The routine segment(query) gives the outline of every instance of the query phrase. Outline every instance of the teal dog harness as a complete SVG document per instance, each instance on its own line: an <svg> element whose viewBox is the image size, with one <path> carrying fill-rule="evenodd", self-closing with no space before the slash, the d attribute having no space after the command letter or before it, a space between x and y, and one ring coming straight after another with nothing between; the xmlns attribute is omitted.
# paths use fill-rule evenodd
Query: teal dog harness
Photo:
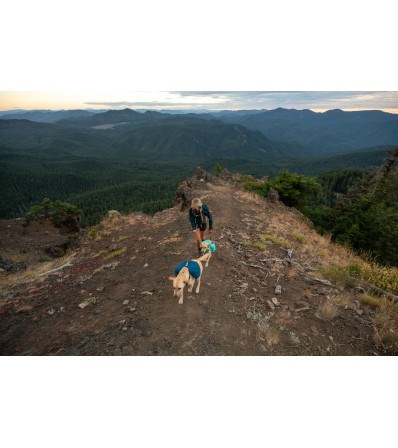
<svg viewBox="0 0 398 448"><path fill-rule="evenodd" d="M208 244L210 244L207 249L206 248L205 254L211 252L215 252L216 248L216 247L215 243L208 239L203 241L202 240L201 247L203 243Z"/></svg>

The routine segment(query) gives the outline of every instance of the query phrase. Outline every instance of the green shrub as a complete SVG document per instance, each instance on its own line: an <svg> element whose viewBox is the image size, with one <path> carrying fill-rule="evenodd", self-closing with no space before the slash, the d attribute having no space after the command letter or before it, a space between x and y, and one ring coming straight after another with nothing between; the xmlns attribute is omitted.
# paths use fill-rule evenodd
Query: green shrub
<svg viewBox="0 0 398 448"><path fill-rule="evenodd" d="M42 219L49 218L55 226L71 225L75 225L80 218L81 212L76 206L68 203L57 200L54 202L47 198L45 198L40 205L34 206L28 211L28 216L33 219Z"/></svg>

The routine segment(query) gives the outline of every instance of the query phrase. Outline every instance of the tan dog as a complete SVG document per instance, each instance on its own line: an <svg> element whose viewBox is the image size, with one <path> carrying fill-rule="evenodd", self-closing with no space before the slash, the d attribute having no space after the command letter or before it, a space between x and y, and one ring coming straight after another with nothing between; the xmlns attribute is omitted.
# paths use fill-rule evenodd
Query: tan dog
<svg viewBox="0 0 398 448"><path fill-rule="evenodd" d="M202 241L200 245L200 248L202 256L207 255L207 257L205 267L208 267L209 263L211 257L213 252L215 251L215 245L211 240L207 239L203 241Z"/></svg>
<svg viewBox="0 0 398 448"><path fill-rule="evenodd" d="M195 279L190 273L187 267L183 267L180 271L176 277L168 277L173 283L173 289L174 287L173 295L179 299L179 304L183 304L183 292L185 285L189 284L188 292L192 292L195 281ZM202 261L208 261L209 255L211 256L211 254L206 254L199 258L189 261L197 263L200 272L197 278L198 282L195 292L199 293L201 283L201 279L203 268Z"/></svg>

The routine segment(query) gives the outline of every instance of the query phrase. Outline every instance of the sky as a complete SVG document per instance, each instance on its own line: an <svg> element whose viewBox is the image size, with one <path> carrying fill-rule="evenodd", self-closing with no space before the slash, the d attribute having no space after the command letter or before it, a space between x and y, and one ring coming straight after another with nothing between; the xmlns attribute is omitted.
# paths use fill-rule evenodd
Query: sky
<svg viewBox="0 0 398 448"><path fill-rule="evenodd" d="M216 110L265 109L274 109L278 107L297 109L310 109L317 112L333 109L340 109L348 111L359 110L381 110L392 113L398 113L398 91L280 91L163 91L85 92L71 91L35 92L2 91L0 95L0 110L28 109L49 109L53 110L68 109L122 109L127 107L134 109L201 109Z"/></svg>

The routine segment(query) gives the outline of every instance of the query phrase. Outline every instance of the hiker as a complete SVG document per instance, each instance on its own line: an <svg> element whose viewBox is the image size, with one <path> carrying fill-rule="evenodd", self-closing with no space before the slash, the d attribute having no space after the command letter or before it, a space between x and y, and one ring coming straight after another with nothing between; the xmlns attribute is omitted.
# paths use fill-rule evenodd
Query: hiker
<svg viewBox="0 0 398 448"><path fill-rule="evenodd" d="M200 247L201 243L205 238L205 231L207 227L207 218L209 222L208 237L210 240L212 235L213 219L208 206L202 202L200 198L194 198L191 203L191 207L189 210L189 218L192 228L195 233L195 238L199 256L201 255Z"/></svg>

